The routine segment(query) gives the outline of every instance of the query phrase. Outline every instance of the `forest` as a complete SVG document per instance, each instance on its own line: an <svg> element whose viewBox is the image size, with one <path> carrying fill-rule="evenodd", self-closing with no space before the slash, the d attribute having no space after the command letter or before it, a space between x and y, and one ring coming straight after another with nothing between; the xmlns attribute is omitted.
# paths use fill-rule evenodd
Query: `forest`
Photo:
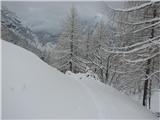
<svg viewBox="0 0 160 120"><path fill-rule="evenodd" d="M71 71L74 73L82 72L86 72L88 70L92 70L100 79L104 84L107 84L129 95L137 96L141 103L149 108L150 108L151 90L160 88L160 75L159 77L160 67L160 42L160 2L153 2L131 1L126 3L126 9L113 9L106 5L105 6L106 16L107 14L109 19L107 22L100 20L96 25L95 29L87 29L84 34L80 28L80 24L78 16L78 12L74 6L72 7L69 15L65 22L64 30L61 34L57 44L52 54L52 65L57 68L62 72Z"/></svg>
<svg viewBox="0 0 160 120"><path fill-rule="evenodd" d="M79 12L76 7L73 3L64 21L61 23L62 27L62 31L58 35L57 39L55 43L50 45L49 49L44 45L35 37L34 33L27 28L23 29L23 25L19 22L17 20L7 8L1 9L2 15L2 19L1 23L2 29L2 39L6 40L13 43L25 48L33 52L49 65L56 68L60 71L64 73L70 71L73 73L86 73L89 71L91 71L94 77L98 76L98 79L104 84L111 86L121 92L129 96L150 110L151 106L152 93L160 89L160 1L125 1L123 9L118 9L110 7L107 3L103 2L101 3L101 7L103 15L105 15L107 19L101 19L95 22L91 23L87 22L85 25L84 23L79 15ZM11 18L15 20L9 19L10 15L12 15ZM30 38L26 38L29 36L30 34ZM19 29L15 28L18 26Z"/></svg>

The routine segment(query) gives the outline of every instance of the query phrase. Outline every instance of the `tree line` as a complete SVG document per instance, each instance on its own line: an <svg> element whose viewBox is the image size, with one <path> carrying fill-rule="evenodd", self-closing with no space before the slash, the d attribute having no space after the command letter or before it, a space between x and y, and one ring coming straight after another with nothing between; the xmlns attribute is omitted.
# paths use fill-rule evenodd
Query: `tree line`
<svg viewBox="0 0 160 120"><path fill-rule="evenodd" d="M81 27L81 23L76 9L73 5L64 23L64 29L60 36L57 44L52 53L52 65L57 68L62 72L71 71L75 73L80 72L85 72L89 69L93 71L100 79L102 83L108 84L127 94L132 95L137 95L141 101L143 105L150 108L151 94L151 90L155 88L160 88L160 73L159 75L160 69L160 48L160 1L153 2L147 1L130 1L125 3L125 9L113 9L106 4L102 4L106 7L101 8L106 11L106 15L108 16L109 20L101 20L96 23L95 27L88 28L83 32L84 28Z"/></svg>

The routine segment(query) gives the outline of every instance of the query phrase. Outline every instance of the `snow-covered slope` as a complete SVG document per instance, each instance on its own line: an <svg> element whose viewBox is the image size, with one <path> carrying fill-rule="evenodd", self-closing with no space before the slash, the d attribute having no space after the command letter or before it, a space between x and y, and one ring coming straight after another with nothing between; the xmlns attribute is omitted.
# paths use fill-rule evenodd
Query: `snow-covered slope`
<svg viewBox="0 0 160 120"><path fill-rule="evenodd" d="M105 86L99 82L93 79L86 77L82 74L74 74L66 75L51 67L42 61L36 56L30 52L29 52L24 49L10 43L2 41L2 117L7 119L8 118L12 119L23 118L36 118L40 119L49 118L113 118L122 118L120 119L129 118L149 119L153 120L155 119L153 115L148 111L146 109L135 103L112 88ZM81 75L83 77L78 77Z"/></svg>

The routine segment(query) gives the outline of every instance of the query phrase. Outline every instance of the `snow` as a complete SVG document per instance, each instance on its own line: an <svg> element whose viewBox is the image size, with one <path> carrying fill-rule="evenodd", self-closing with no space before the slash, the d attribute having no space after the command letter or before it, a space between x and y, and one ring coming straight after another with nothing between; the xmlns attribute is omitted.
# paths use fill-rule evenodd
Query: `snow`
<svg viewBox="0 0 160 120"><path fill-rule="evenodd" d="M160 52L158 52L154 54L149 56L150 57L135 59L137 60L132 60L124 58L122 59L127 62L134 63L146 61L159 55L160 53ZM157 71L156 70L156 72L157 72Z"/></svg>
<svg viewBox="0 0 160 120"><path fill-rule="evenodd" d="M116 20L113 21L118 22L128 25L126 24L131 25L139 25L149 23L156 22L160 21L160 18L158 16L157 18L153 18L148 20L145 20L137 22L134 21L130 22L124 22ZM154 24L154 26L155 26L155 25Z"/></svg>
<svg viewBox="0 0 160 120"><path fill-rule="evenodd" d="M159 4L160 2L158 1L153 1L149 2L142 4L138 6L133 7L126 9L114 9L110 7L107 6L107 8L109 8L115 11L122 12L131 12L141 9L145 8L154 4Z"/></svg>
<svg viewBox="0 0 160 120"><path fill-rule="evenodd" d="M12 44L2 40L2 119L28 119L33 118L31 119L39 118L43 119L50 118L66 118L70 119L81 118L106 118L111 119L115 118L136 119L149 119L153 120L156 119L152 113L126 96L121 94L114 89L97 81L90 73L82 74L74 74L70 72L64 74L53 68L42 61L38 57L32 53L24 49Z"/></svg>
<svg viewBox="0 0 160 120"><path fill-rule="evenodd" d="M151 104L151 110L156 113L157 112L158 113L159 112L160 114L160 89L156 89L152 91L152 95Z"/></svg>
<svg viewBox="0 0 160 120"><path fill-rule="evenodd" d="M157 22L153 24L143 27L132 32L134 33L134 34L144 30L152 27L157 26L157 28L160 23L160 21L158 22Z"/></svg>
<svg viewBox="0 0 160 120"><path fill-rule="evenodd" d="M151 39L136 43L132 45L123 47L108 47L110 46L104 47L106 46L102 47L102 51L103 50L109 53L123 53L127 54L128 53L132 53L146 48L151 46L155 44L155 42L158 42L160 37L160 36L155 36L157 37L151 38Z"/></svg>

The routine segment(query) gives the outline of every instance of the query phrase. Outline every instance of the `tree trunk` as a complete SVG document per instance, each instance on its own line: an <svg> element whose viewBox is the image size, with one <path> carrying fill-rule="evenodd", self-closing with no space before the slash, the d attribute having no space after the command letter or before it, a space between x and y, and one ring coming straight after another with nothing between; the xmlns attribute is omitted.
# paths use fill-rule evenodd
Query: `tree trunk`
<svg viewBox="0 0 160 120"><path fill-rule="evenodd" d="M152 84L152 80L149 80L149 109L151 109L151 92Z"/></svg>
<svg viewBox="0 0 160 120"><path fill-rule="evenodd" d="M88 32L87 44L86 49L87 47L87 52L86 50L87 54L86 56L88 60L89 56L89 43L90 37L90 33Z"/></svg>
<svg viewBox="0 0 160 120"><path fill-rule="evenodd" d="M71 52L70 50L71 54L71 61L73 58L74 50L73 46L74 48L73 44L74 40L73 41L74 37L73 35L74 33L74 15L72 15L72 18L73 20L71 24L72 28L70 40L71 40L70 44L70 48ZM73 66L72 61L69 62L70 66L70 71L73 72Z"/></svg>
<svg viewBox="0 0 160 120"><path fill-rule="evenodd" d="M106 76L105 81L104 83L107 84L108 78L108 69L105 74L105 78Z"/></svg>
<svg viewBox="0 0 160 120"><path fill-rule="evenodd" d="M147 99L148 87L148 83L149 79L147 79L146 79L144 83L144 88L143 101L143 106L146 106L147 104ZM150 72L150 66L151 60L150 58L147 62L146 76L146 78L148 78L148 76Z"/></svg>
<svg viewBox="0 0 160 120"><path fill-rule="evenodd" d="M151 85L151 79L150 81L148 77L150 73L150 71L151 67L150 69L151 61L153 59L148 59L147 62L146 76L147 80L146 79L144 83L144 87L143 102L143 106L147 106L147 97L149 94L149 107L150 109L151 95L151 87L152 83ZM154 27L155 26L153 26L151 32L151 37L149 38L154 38L154 32L155 34ZM155 18L157 13L156 8L154 8L153 13L153 18ZM154 22L152 22L152 24L156 23Z"/></svg>
<svg viewBox="0 0 160 120"><path fill-rule="evenodd" d="M72 73L73 71L72 62L70 60L69 64L69 68Z"/></svg>

